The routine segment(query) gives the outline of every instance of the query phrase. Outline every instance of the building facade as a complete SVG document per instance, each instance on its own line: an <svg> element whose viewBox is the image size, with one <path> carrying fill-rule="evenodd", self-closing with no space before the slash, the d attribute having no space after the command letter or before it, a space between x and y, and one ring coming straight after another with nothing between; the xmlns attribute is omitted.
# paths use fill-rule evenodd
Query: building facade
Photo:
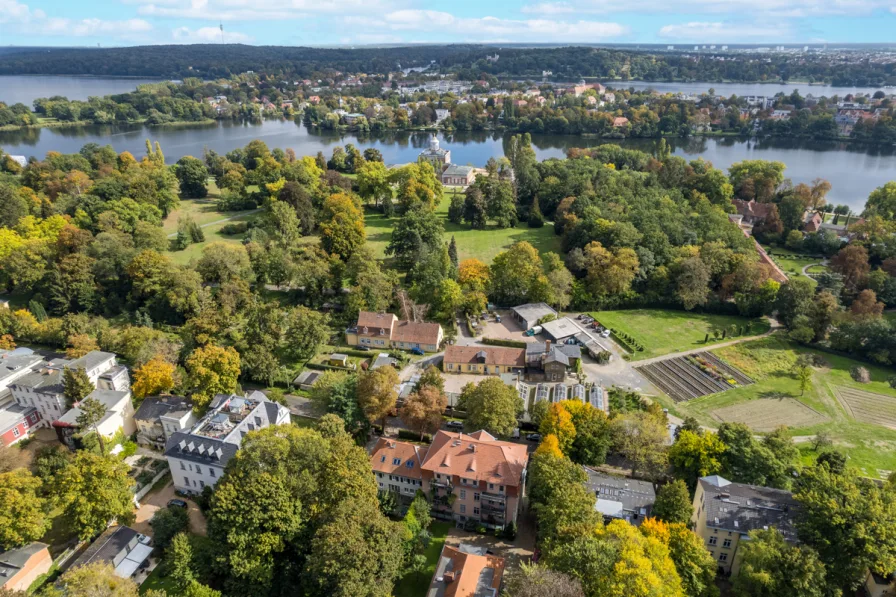
<svg viewBox="0 0 896 597"><path fill-rule="evenodd" d="M399 496L406 502L411 501L418 491L423 490L423 477L422 464L429 448L385 438L380 438L371 453L370 462L380 490L393 492Z"/></svg>
<svg viewBox="0 0 896 597"><path fill-rule="evenodd" d="M8 399L0 405L0 446L8 446L16 443L29 436L32 430L37 427L41 420L39 411L35 407L18 405L14 400Z"/></svg>
<svg viewBox="0 0 896 597"><path fill-rule="evenodd" d="M255 391L243 396L219 394L214 398L207 414L188 430L174 432L168 439L164 453L167 458L176 490L188 493L200 493L207 486L214 486L222 474L227 463L239 449L243 438L247 433L273 425L290 424L290 414L287 408L271 401L261 392Z"/></svg>
<svg viewBox="0 0 896 597"><path fill-rule="evenodd" d="M443 362L443 370L447 373L468 373L488 375L499 375L507 373L524 373L526 365L526 349L494 346L468 346L448 345L445 351Z"/></svg>
<svg viewBox="0 0 896 597"><path fill-rule="evenodd" d="M776 527L789 542L796 542L796 533L793 522L799 506L790 492L784 490L730 482L717 475L699 478L694 498L691 525L717 563L720 570L726 575L736 575L740 566L740 556L738 549L740 542L747 539L750 530Z"/></svg>
<svg viewBox="0 0 896 597"><path fill-rule="evenodd" d="M440 148L438 139L434 134L430 140L429 147L420 153L418 158L431 164L437 174L441 173L451 162L450 150Z"/></svg>
<svg viewBox="0 0 896 597"><path fill-rule="evenodd" d="M116 435L120 430L126 437L135 433L134 410L130 390L117 390L97 389L87 396L101 403L105 409L105 413L102 419L96 424L95 429L82 429L78 422L81 411L77 404L52 423L60 442L73 450L82 446L82 438L86 435L95 431L107 439Z"/></svg>
<svg viewBox="0 0 896 597"><path fill-rule="evenodd" d="M382 349L395 348L407 350L418 349L428 352L437 352L444 338L443 331L441 324L426 322L399 321L395 315L390 313L378 313L362 311L359 315L357 323L346 330L345 335L346 343L351 346L361 346Z"/></svg>
<svg viewBox="0 0 896 597"><path fill-rule="evenodd" d="M191 428L197 422L192 410L192 403L182 396L164 396L151 396L145 397L134 416L137 432L137 443L142 446L163 451L168 438L175 432Z"/></svg>

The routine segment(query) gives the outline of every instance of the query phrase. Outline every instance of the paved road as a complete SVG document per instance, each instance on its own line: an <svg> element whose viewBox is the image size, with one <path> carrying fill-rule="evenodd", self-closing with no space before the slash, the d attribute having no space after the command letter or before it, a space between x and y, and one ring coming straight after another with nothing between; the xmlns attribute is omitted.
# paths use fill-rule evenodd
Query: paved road
<svg viewBox="0 0 896 597"><path fill-rule="evenodd" d="M200 228L204 228L246 216L263 210L261 208L245 211L227 218L220 219L218 220L201 225ZM175 233L169 234L167 238L175 238L177 235L176 231Z"/></svg>

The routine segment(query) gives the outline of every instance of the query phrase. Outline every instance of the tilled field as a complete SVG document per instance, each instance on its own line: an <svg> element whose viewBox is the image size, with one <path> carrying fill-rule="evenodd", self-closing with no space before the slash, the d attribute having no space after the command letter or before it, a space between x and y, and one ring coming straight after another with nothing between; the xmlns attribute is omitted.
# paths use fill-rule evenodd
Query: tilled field
<svg viewBox="0 0 896 597"><path fill-rule="evenodd" d="M793 398L785 397L783 398L763 398L714 410L711 415L720 422L743 423L756 431L771 431L780 426L785 425L789 427L805 427L826 422L829 418Z"/></svg>
<svg viewBox="0 0 896 597"><path fill-rule="evenodd" d="M657 387L677 402L681 402L727 390L736 387L727 380L734 380L737 387L754 383L751 379L735 368L708 352L703 352L688 356L670 358L635 367ZM713 367L716 375L703 370L694 360L701 359Z"/></svg>
<svg viewBox="0 0 896 597"><path fill-rule="evenodd" d="M892 429L896 429L896 397L866 391L854 388L842 386L838 386L833 389L836 396L842 407L857 421L885 426Z"/></svg>

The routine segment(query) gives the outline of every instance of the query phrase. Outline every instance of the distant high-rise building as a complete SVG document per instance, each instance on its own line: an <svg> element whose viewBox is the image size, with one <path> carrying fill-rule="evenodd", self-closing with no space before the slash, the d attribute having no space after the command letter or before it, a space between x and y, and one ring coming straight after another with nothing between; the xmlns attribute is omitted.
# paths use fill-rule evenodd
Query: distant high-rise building
<svg viewBox="0 0 896 597"><path fill-rule="evenodd" d="M720 47L722 51L726 51L728 50L728 46L727 45L724 45Z"/></svg>
<svg viewBox="0 0 896 597"><path fill-rule="evenodd" d="M674 45L668 45L667 48L667 50L674 50Z"/></svg>

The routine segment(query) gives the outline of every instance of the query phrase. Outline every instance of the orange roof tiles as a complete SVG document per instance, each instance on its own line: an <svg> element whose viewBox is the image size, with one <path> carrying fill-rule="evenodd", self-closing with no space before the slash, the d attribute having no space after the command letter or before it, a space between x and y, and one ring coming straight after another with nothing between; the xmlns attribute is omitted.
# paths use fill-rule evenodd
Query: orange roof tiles
<svg viewBox="0 0 896 597"><path fill-rule="evenodd" d="M438 323L422 322L400 321L393 330L392 341L405 342L432 345L439 345L440 336L440 331L441 327Z"/></svg>
<svg viewBox="0 0 896 597"><path fill-rule="evenodd" d="M481 579L489 587L494 589L496 595L501 586L505 564L503 558L495 556L471 554L460 550L447 544L443 549L440 557L450 561L449 570L444 572L440 582L437 575L432 580L430 595L434 588L438 594L439 587L444 586L443 597L475 597L485 593L479 592ZM489 576L482 573L488 569L492 569L493 573ZM436 575L440 574L437 568Z"/></svg>
<svg viewBox="0 0 896 597"><path fill-rule="evenodd" d="M479 364L520 367L525 367L525 348L519 348L484 346L468 346L450 345L445 350L444 363Z"/></svg>
<svg viewBox="0 0 896 597"><path fill-rule="evenodd" d="M422 478L422 463L427 453L427 447L393 440L386 438L380 438L371 453L370 459L372 471L418 479ZM413 462L413 466L407 467L407 461ZM398 464L395 464L397 458Z"/></svg>
<svg viewBox="0 0 896 597"><path fill-rule="evenodd" d="M423 469L430 472L457 476L468 479L518 488L522 482L522 475L528 460L527 446L510 442L499 441L485 431L479 431L471 435L439 431L434 437L422 465Z"/></svg>

